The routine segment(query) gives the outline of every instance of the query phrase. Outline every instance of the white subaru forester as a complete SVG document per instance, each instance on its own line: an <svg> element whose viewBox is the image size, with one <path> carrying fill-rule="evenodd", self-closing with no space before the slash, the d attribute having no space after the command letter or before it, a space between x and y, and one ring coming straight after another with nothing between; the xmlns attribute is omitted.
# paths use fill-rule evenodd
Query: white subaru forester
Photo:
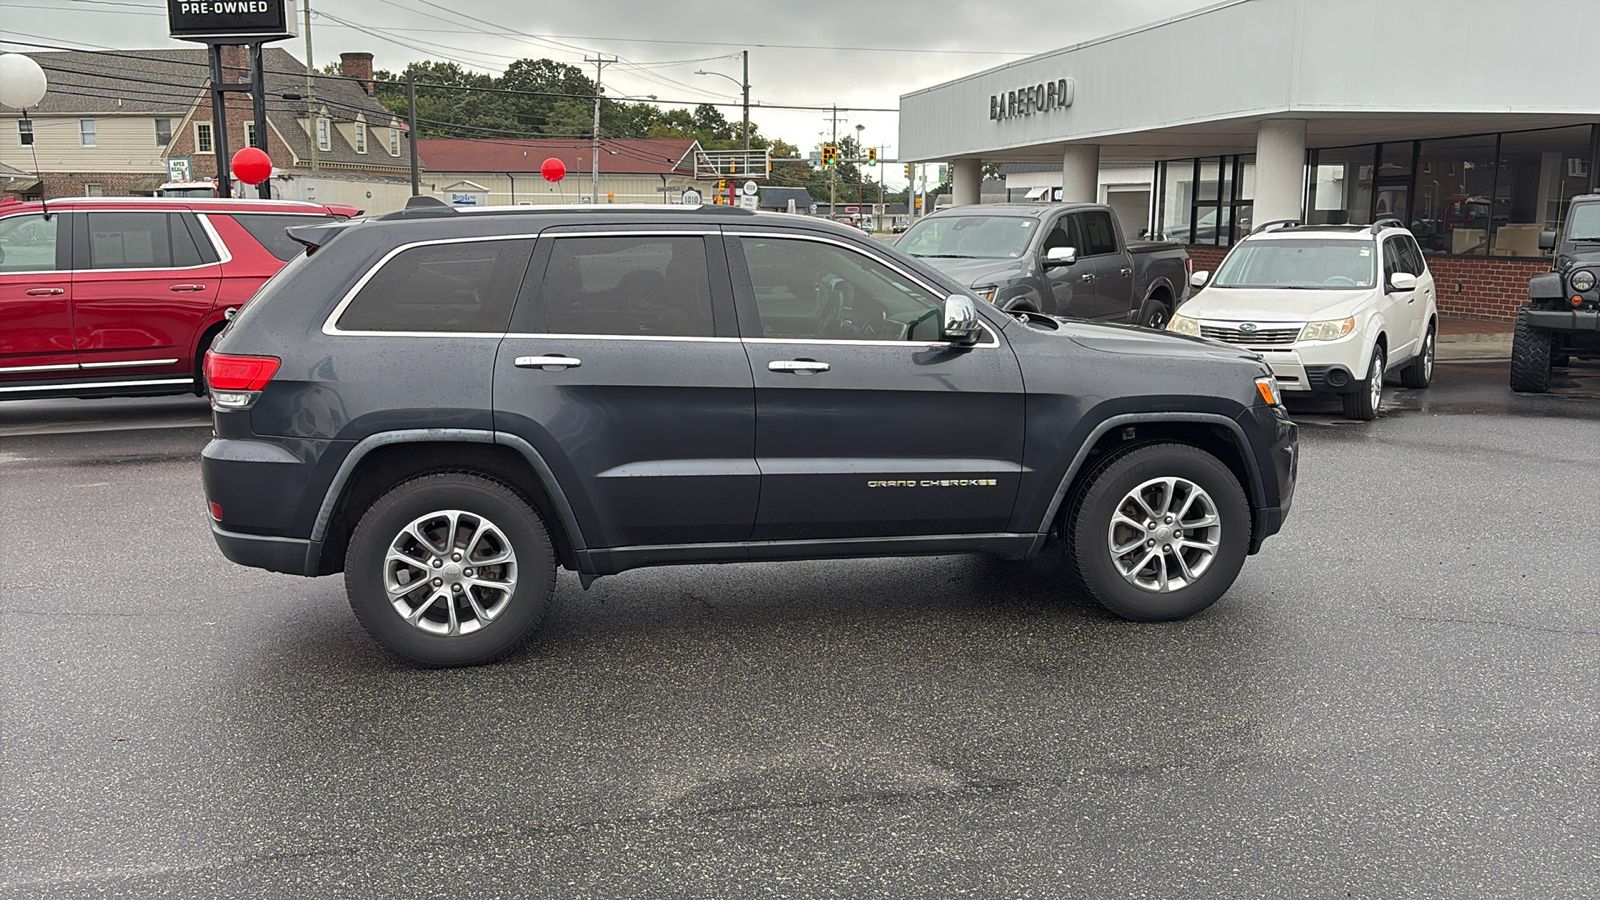
<svg viewBox="0 0 1600 900"><path fill-rule="evenodd" d="M1214 273L1195 272L1190 283L1199 289L1170 321L1169 330L1244 346L1261 353L1284 391L1323 391L1341 394L1347 417L1371 421L1381 407L1384 375L1397 370L1406 388L1426 388L1431 381L1435 353L1437 318L1434 280L1412 235L1391 217L1369 226L1306 226L1290 222L1265 223L1235 245Z"/></svg>

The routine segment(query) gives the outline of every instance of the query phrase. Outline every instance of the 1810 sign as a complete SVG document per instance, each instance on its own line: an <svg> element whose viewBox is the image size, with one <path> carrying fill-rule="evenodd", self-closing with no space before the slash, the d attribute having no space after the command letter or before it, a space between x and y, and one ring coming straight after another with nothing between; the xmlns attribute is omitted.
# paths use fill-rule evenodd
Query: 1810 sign
<svg viewBox="0 0 1600 900"><path fill-rule="evenodd" d="M168 0L170 36L175 39L223 42L228 39L237 39L240 43L283 39L296 36L295 0Z"/></svg>

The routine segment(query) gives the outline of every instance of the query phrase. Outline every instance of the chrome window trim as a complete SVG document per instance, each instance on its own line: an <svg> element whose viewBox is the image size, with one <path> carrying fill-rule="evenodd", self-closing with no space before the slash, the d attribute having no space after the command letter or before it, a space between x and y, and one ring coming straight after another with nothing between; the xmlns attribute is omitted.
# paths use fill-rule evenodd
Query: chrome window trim
<svg viewBox="0 0 1600 900"><path fill-rule="evenodd" d="M79 367L85 369L100 369L122 367L165 365L175 364L180 361L174 357L170 359L148 359L121 361L78 363Z"/></svg>
<svg viewBox="0 0 1600 900"><path fill-rule="evenodd" d="M743 339L734 337L697 336L641 335L581 334L555 333L528 333L516 332L503 335L508 339L575 340L634 341L716 343L738 343Z"/></svg>
<svg viewBox="0 0 1600 900"><path fill-rule="evenodd" d="M0 366L0 373L12 373L46 371L75 370L81 367L76 363L68 364L27 365L19 366Z"/></svg>
<svg viewBox="0 0 1600 900"><path fill-rule="evenodd" d="M333 336L397 336L502 337L504 333L397 331L348 331L340 329L336 326L337 321L359 293L385 265L402 252L420 247L468 243L483 243L514 240L538 240L538 232L515 234L432 239L405 243L392 248L376 261L346 293L325 320L321 330L323 334Z"/></svg>
<svg viewBox="0 0 1600 900"><path fill-rule="evenodd" d="M233 261L231 252L210 221L210 214L195 213L197 219L220 258L214 265L221 265Z"/></svg>
<svg viewBox="0 0 1600 900"><path fill-rule="evenodd" d="M760 345L794 344L798 345L847 346L869 346L968 349L991 349L1000 347L998 335L986 322L980 322L980 326L989 334L990 339L984 342L967 345L959 345L949 341L908 341L786 338L744 338L744 343Z"/></svg>
<svg viewBox="0 0 1600 900"><path fill-rule="evenodd" d="M129 381L89 382L80 382L61 384L0 386L0 392L52 391L76 390L97 388L140 387L167 385L192 384L195 380L191 377Z"/></svg>

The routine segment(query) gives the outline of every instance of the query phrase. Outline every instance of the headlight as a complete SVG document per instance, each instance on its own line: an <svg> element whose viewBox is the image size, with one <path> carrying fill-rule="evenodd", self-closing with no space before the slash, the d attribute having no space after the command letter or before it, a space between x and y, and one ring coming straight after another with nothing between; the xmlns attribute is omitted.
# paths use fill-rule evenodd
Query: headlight
<svg viewBox="0 0 1600 900"><path fill-rule="evenodd" d="M1168 325L1168 329L1176 333L1196 336L1200 336L1200 328L1198 320L1179 315L1174 315Z"/></svg>
<svg viewBox="0 0 1600 900"><path fill-rule="evenodd" d="M995 300L999 289L995 286L976 286L971 289L978 297L992 304Z"/></svg>
<svg viewBox="0 0 1600 900"><path fill-rule="evenodd" d="M1596 283L1596 278L1593 272L1585 269L1577 271L1570 276L1570 285L1575 291L1582 292L1587 292L1594 288Z"/></svg>
<svg viewBox="0 0 1600 900"><path fill-rule="evenodd" d="M1259 394L1268 405L1281 405L1282 401L1278 384L1273 376L1264 376L1256 379L1255 381Z"/></svg>
<svg viewBox="0 0 1600 900"><path fill-rule="evenodd" d="M1354 327L1355 321L1352 317L1339 320L1313 322L1306 325L1301 333L1300 340L1309 341L1327 341L1336 340L1350 333Z"/></svg>

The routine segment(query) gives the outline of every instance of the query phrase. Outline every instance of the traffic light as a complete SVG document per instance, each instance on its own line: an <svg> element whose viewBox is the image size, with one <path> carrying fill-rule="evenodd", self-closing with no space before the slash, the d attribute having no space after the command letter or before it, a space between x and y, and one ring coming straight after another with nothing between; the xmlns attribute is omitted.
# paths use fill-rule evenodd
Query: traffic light
<svg viewBox="0 0 1600 900"><path fill-rule="evenodd" d="M837 165L837 147L833 146L824 146L822 149L822 162L825 167L832 167Z"/></svg>
<svg viewBox="0 0 1600 900"><path fill-rule="evenodd" d="M714 205L721 205L725 202L724 198L726 193L727 181L718 179L713 201Z"/></svg>
<svg viewBox="0 0 1600 900"><path fill-rule="evenodd" d="M908 180L910 180L914 177L913 174L913 165L909 163L905 165L905 175Z"/></svg>
<svg viewBox="0 0 1600 900"><path fill-rule="evenodd" d="M868 153L868 166L874 166L877 164L877 148L869 148Z"/></svg>

